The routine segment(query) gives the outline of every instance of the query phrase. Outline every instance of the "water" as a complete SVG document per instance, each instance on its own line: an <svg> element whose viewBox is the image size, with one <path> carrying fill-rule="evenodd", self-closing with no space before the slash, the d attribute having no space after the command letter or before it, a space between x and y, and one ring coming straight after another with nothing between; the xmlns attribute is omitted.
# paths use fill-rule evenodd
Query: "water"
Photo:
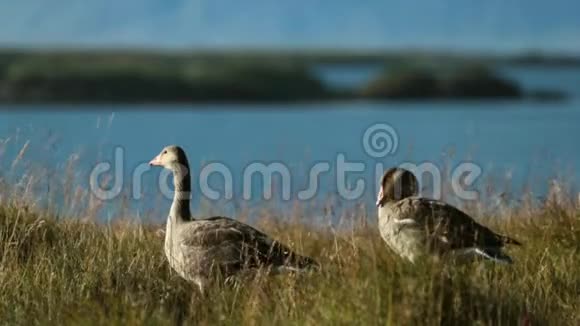
<svg viewBox="0 0 580 326"><path fill-rule="evenodd" d="M199 184L199 171L210 162L221 162L232 172L234 199L243 202L244 169L253 162L282 163L291 173L290 202L296 201L299 192L307 187L310 168L317 163L328 162L331 171L320 176L318 193L308 201L322 201L337 192L336 171L338 157L342 153L347 161L365 163L365 172L348 174L347 181L352 188L360 177L366 182L363 195L343 202L363 202L370 206L376 190L374 169L377 163L387 167L405 162L431 162L442 169L465 162L477 164L484 171L474 187L482 190L488 177L497 177L511 184L511 191L520 192L527 185L538 193L545 192L546 181L556 175L573 185L579 181L580 157L577 142L580 137L580 98L574 85L580 85L580 71L546 70L542 72L518 69L507 71L530 87L551 86L574 93L570 100L558 102L496 101L468 102L337 102L333 103L245 105L228 104L127 106L123 105L40 105L20 106L4 105L0 114L0 139L9 139L0 151L0 167L5 177L11 169L12 161L25 142L30 141L25 157L28 164L63 170L72 154L76 154L77 176L80 186L89 187L88 173L101 161L113 161L115 148L123 148L123 176L125 188L132 183L133 170L151 160L166 144L180 144L186 151L192 164L197 204L203 192ZM386 123L394 128L399 143L395 152L378 158L371 156L363 145L364 130L378 123ZM144 186L133 205L134 209L151 206L158 189L156 185L159 170L150 170L143 175ZM263 202L260 180L252 183L250 202ZM223 179L214 174L209 183L224 197ZM284 202L279 190L273 198ZM360 72L358 83L368 71ZM274 178L276 187L282 178ZM169 199L161 204L167 208Z"/></svg>

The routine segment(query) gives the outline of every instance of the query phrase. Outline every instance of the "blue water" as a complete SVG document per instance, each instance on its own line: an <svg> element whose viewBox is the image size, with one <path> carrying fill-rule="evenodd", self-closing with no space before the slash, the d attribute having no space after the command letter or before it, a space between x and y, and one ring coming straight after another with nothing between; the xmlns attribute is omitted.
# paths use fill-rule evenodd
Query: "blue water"
<svg viewBox="0 0 580 326"><path fill-rule="evenodd" d="M465 161L477 164L484 171L474 187L484 189L490 177L509 183L511 191L518 192L529 186L537 193L544 191L547 180L555 176L563 177L572 184L579 184L580 154L577 142L580 137L580 96L573 95L569 100L558 102L498 101L466 102L346 102L301 104L219 105L77 105L73 106L53 105L0 106L0 139L6 144L0 147L0 176L10 179L10 173L17 174L19 169L11 169L12 161L25 142L30 141L24 157L25 167L39 166L58 171L63 170L72 154L77 154L77 183L87 188L89 183L88 172L99 162L113 160L114 148L124 148L123 176L129 184L133 169L153 158L167 144L179 144L186 150L196 179L201 168L211 162L222 162L233 174L235 199L241 199L243 168L254 162L278 162L286 165L292 176L291 202L298 201L297 194L308 185L308 171L316 162L329 162L332 171L320 176L320 189L311 201L321 201L336 193L335 173L337 156L342 153L348 161L366 163L365 172L349 174L351 185L360 177L367 182L364 193L355 199L343 202L372 204L376 188L374 166L379 163L386 167L406 162L432 162L443 170ZM547 85L572 92L580 90L580 73L557 70L538 71L513 69L510 73L532 87ZM391 154L376 158L369 155L362 144L365 130L376 123L386 123L394 128L398 142L397 150ZM159 170L145 172L143 196L135 201L134 207L148 207L158 191L155 186ZM223 181L215 175L210 180L223 198ZM252 188L254 196L249 202L261 202L260 182ZM197 204L201 193L198 179L194 181ZM281 199L281 195L275 191L274 199ZM162 205L167 206L170 200L165 199Z"/></svg>

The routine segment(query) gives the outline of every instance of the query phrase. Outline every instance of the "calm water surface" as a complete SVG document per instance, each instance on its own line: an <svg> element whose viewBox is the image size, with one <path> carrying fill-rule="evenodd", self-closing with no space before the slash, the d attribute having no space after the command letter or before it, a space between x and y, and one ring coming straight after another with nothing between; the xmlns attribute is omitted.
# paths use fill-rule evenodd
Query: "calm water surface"
<svg viewBox="0 0 580 326"><path fill-rule="evenodd" d="M432 162L443 169L463 161L473 162L482 168L483 174L476 186L483 190L486 180L493 177L509 183L512 191L519 192L526 184L540 194L545 188L545 183L550 177L561 176L574 185L579 181L575 171L580 171L580 151L577 143L580 138L580 97L572 96L569 100L561 102L447 102L387 103L368 102L248 105L154 105L144 106L90 105L2 106L0 114L0 137L4 144L0 149L0 163L5 179L19 172L11 169L12 161L25 143L30 141L24 160L31 166L49 167L55 170L63 170L73 153L79 184L88 187L88 173L99 161L113 161L115 147L124 149L123 176L129 181L135 167L147 162L166 144L180 144L187 152L196 178L200 168L211 162L222 162L232 171L236 198L242 193L242 177L245 166L254 162L280 162L287 166L292 176L292 200L308 183L308 170L317 162L329 162L332 170L320 178L321 189L313 200L323 199L336 190L335 171L337 155L343 154L347 160L366 163L366 172L350 175L348 179L353 182L359 177L368 182L362 197L352 202L363 201L370 206L375 193L374 166L379 163L389 166L405 162ZM387 123L395 129L399 144L395 153L377 159L367 154L362 143L364 131L375 123ZM580 82L580 74L574 79L568 72L556 71L552 73L516 70L509 73L522 75L531 88L546 83L572 91L579 89L569 86ZM156 193L155 182L159 171L153 170L144 175L145 190L135 207L146 205ZM223 188L221 179L212 177L210 184Z"/></svg>

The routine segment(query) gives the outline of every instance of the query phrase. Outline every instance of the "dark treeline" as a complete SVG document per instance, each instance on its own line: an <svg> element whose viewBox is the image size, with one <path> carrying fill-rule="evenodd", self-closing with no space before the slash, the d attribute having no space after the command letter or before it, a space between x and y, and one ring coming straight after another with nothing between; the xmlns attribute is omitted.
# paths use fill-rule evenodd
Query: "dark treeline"
<svg viewBox="0 0 580 326"><path fill-rule="evenodd" d="M195 101L234 100L238 101L273 100L295 100L321 98L328 96L324 86L310 74L306 66L288 63L238 61L216 58L209 59L159 55L119 54L101 54L77 53L75 54L5 55L0 58L0 99L4 101L101 101L124 102L173 101L179 102Z"/></svg>
<svg viewBox="0 0 580 326"><path fill-rule="evenodd" d="M209 51L192 53L129 51L58 51L6 50L0 53L0 102L187 102L210 101L303 101L357 98L403 99L436 98L518 98L524 95L516 82L499 77L490 67L502 62L522 63L531 58L531 63L542 61L540 56L515 57L509 58L474 56L470 57L437 53L359 53L354 51L337 53L329 51L302 53L265 51L231 52L215 52ZM389 67L381 76L358 89L346 90L336 90L323 83L311 68L317 64L350 64L354 63L372 63ZM558 93L551 91L537 93L557 97ZM559 65L563 60L555 60Z"/></svg>

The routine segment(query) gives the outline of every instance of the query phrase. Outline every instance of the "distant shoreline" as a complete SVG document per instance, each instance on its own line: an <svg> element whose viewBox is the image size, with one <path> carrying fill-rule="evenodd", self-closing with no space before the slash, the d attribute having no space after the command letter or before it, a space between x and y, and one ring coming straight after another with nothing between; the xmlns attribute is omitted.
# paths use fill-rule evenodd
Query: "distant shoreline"
<svg viewBox="0 0 580 326"><path fill-rule="evenodd" d="M94 51L0 50L0 104L88 104L111 103L127 104L250 103L292 103L367 100L396 101L437 100L534 100L549 101L566 99L566 95L556 90L540 89L526 94L517 82L499 77L490 67L500 64L520 65L525 64L557 66L564 64L580 64L580 58L568 57L544 57L537 55L502 57L478 56L461 56L456 54L426 53L405 54L401 53L305 52L222 52L174 53L126 51ZM357 89L339 90L333 89L312 72L312 67L318 64L348 65L354 63L370 63L399 68L395 73L389 72ZM434 72L423 67L437 67L444 72Z"/></svg>
<svg viewBox="0 0 580 326"><path fill-rule="evenodd" d="M507 54L484 52L432 50L419 49L399 50L369 50L347 49L285 49L277 50L264 48L218 49L173 49L151 48L105 48L43 47L39 48L29 47L0 47L0 59L10 56L66 56L127 56L143 58L208 59L230 60L235 59L258 60L268 60L272 59L306 61L318 63L390 63L403 61L409 59L435 60L439 62L458 61L475 61L487 64L510 64L556 66L580 66L580 53L565 53L528 50Z"/></svg>

